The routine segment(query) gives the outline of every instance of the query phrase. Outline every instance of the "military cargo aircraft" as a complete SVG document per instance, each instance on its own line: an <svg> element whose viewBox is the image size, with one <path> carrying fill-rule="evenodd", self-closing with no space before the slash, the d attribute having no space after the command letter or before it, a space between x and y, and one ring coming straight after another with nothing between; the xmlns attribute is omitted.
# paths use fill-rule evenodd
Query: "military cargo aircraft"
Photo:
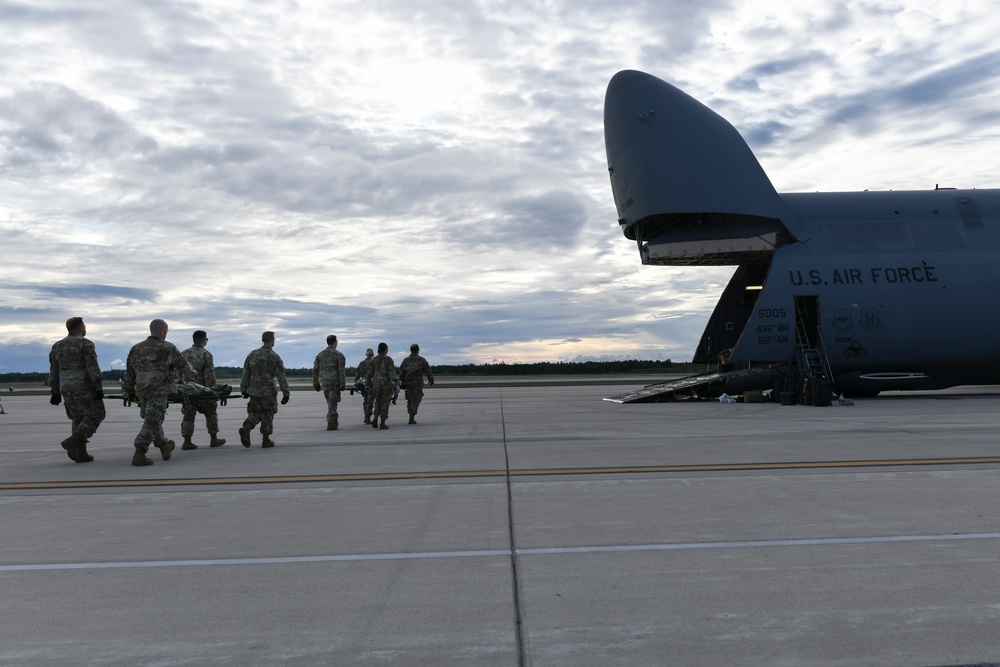
<svg viewBox="0 0 1000 667"><path fill-rule="evenodd" d="M778 194L743 138L727 120L670 84L640 71L621 71L612 78L606 94L604 116L606 151L614 201L624 236L636 242L643 265L737 266L706 326L694 356L696 363L723 364L700 385L702 394L737 393L752 389L775 389L822 402L832 393L866 397L888 390L928 390L958 385L1000 383L1000 316L994 291L1000 284L1000 190L992 189ZM658 400L655 392L635 400Z"/></svg>

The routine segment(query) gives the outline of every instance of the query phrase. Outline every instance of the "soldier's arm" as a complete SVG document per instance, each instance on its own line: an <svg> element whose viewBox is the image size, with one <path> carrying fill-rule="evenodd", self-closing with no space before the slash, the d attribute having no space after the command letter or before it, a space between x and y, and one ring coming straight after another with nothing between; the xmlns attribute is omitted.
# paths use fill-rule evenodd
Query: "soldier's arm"
<svg viewBox="0 0 1000 667"><path fill-rule="evenodd" d="M429 383L433 386L434 380L433 374L430 365L425 359L424 364L424 371Z"/></svg>
<svg viewBox="0 0 1000 667"><path fill-rule="evenodd" d="M289 388L286 377L283 361L279 357L276 366L276 375L278 379L281 390L283 394L289 394Z"/></svg>
<svg viewBox="0 0 1000 667"><path fill-rule="evenodd" d="M319 375L320 371L320 355L317 355L314 361L312 372L312 383L315 390L319 391L321 387Z"/></svg>
<svg viewBox="0 0 1000 667"><path fill-rule="evenodd" d="M90 379L94 389L97 391L102 391L102 383L103 379L99 365L94 344L88 340L84 340L83 348L82 350L87 374Z"/></svg>
<svg viewBox="0 0 1000 667"><path fill-rule="evenodd" d="M205 368L204 372L207 386L212 387L216 387L218 383L215 374L214 359L211 353L206 351L205 362Z"/></svg>
<svg viewBox="0 0 1000 667"><path fill-rule="evenodd" d="M50 367L49 376L46 383L50 386L52 394L60 394L60 387L59 368L54 349L49 354Z"/></svg>
<svg viewBox="0 0 1000 667"><path fill-rule="evenodd" d="M250 358L249 354L245 361L243 373L240 384L240 390L241 394L247 395L251 379L250 362Z"/></svg>
<svg viewBox="0 0 1000 667"><path fill-rule="evenodd" d="M182 354L175 347L172 354L174 367L177 371L179 382L187 382L192 380L196 377L196 372L192 366Z"/></svg>
<svg viewBox="0 0 1000 667"><path fill-rule="evenodd" d="M123 391L127 397L135 394L135 386L136 376L134 366L134 361L131 350L127 358L126 369L123 379Z"/></svg>

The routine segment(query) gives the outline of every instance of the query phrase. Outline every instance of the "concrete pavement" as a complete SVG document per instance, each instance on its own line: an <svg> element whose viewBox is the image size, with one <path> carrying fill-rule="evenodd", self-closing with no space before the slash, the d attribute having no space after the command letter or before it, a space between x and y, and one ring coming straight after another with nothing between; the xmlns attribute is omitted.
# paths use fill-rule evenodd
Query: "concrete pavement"
<svg viewBox="0 0 1000 667"><path fill-rule="evenodd" d="M4 396L0 426L0 588L0 664L91 665L889 665L932 666L1000 662L1000 585L997 580L1000 539L1000 395L992 388L857 401L855 406L819 408L757 404L684 403L619 405L600 400L624 388L598 385L428 388L415 426L408 426L402 400L390 410L389 431L362 425L360 397L343 396L340 431L327 432L322 395L298 390L275 418L274 449L242 448L236 433L246 411L240 398L219 409L226 446L211 450L199 415L193 452L176 449L171 460L140 469L129 465L139 410L109 399L109 416L89 446L95 462L75 465L57 444L70 432L65 414L42 397ZM180 409L172 405L165 427L179 444Z"/></svg>

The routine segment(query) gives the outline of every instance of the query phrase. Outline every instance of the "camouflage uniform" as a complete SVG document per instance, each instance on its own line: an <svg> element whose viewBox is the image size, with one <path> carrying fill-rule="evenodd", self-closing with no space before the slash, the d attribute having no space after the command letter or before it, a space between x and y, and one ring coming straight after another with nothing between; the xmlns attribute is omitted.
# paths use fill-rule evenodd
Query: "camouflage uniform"
<svg viewBox="0 0 1000 667"><path fill-rule="evenodd" d="M281 392L287 396L289 392L283 362L278 354L265 345L252 351L247 357L244 364L244 371L241 381L241 393L249 396L247 407L248 416L244 423L244 428L248 434L259 422L261 434L266 437L273 433L273 418L278 409L276 381L280 384Z"/></svg>
<svg viewBox="0 0 1000 667"><path fill-rule="evenodd" d="M71 437L85 449L86 441L93 436L106 415L103 399L102 377L93 343L80 334L71 334L54 344L49 355L50 371L48 382L53 395L60 395L64 404L66 413L72 424ZM79 463L84 459L69 456Z"/></svg>
<svg viewBox="0 0 1000 667"><path fill-rule="evenodd" d="M373 404L374 394L366 383L366 388L363 395L364 424L370 424L373 408ZM363 380L367 383L367 372L373 356L368 356L358 364L355 374L356 381ZM371 353L371 349L367 352Z"/></svg>
<svg viewBox="0 0 1000 667"><path fill-rule="evenodd" d="M325 396L328 408L327 415L327 423L335 428L339 425L338 404L341 399L341 393L346 385L346 377L345 372L346 360L344 355L334 347L328 346L317 355L314 361L312 377L314 387L317 391L322 390Z"/></svg>
<svg viewBox="0 0 1000 667"><path fill-rule="evenodd" d="M369 393L373 395L373 414L372 421L373 427L377 424L377 419L381 419L383 427L388 415L389 404L393 396L393 392L396 379L396 373L393 359L385 353L380 353L370 361L366 375L369 388Z"/></svg>
<svg viewBox="0 0 1000 667"><path fill-rule="evenodd" d="M178 349L172 344L152 334L144 341L132 347L128 355L123 390L127 395L137 395L144 424L133 442L136 448L148 453L149 444L162 448L168 444L173 448L173 441L168 441L164 436L162 425L168 405L168 394L178 392L175 380L185 381L193 375L194 371ZM169 457L169 452L164 449L164 461Z"/></svg>
<svg viewBox="0 0 1000 667"><path fill-rule="evenodd" d="M399 366L400 379L405 388L405 395L407 403L407 411L410 416L410 423L415 423L415 416L423 396L423 386L424 376L426 376L430 385L433 385L434 381L430 366L426 360L416 352L412 352Z"/></svg>
<svg viewBox="0 0 1000 667"><path fill-rule="evenodd" d="M216 399L210 398L190 398L183 404L182 411L183 416L181 431L183 437L188 438L193 436L196 413L205 415L207 431L214 439L219 431L218 412L218 407ZM217 385L214 368L214 359L212 355L203 345L193 345L181 353L195 373L191 381L213 389Z"/></svg>

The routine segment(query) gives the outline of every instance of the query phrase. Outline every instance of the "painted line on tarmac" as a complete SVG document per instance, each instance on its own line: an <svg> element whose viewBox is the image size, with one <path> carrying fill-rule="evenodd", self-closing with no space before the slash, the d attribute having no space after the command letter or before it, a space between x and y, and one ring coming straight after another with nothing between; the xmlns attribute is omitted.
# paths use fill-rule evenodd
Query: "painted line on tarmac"
<svg viewBox="0 0 1000 667"><path fill-rule="evenodd" d="M518 553L535 555L584 553L658 551L716 549L735 549L769 547L821 546L838 545L900 543L915 542L996 539L1000 539L1000 533L979 533L973 534L918 535L840 538L823 538L694 543L600 546L541 548L519 550Z"/></svg>
<svg viewBox="0 0 1000 667"><path fill-rule="evenodd" d="M309 556L142 561L60 563L44 563L13 565L0 565L0 572L8 572L109 569L262 565L305 564L336 562L381 561L428 559L499 557L510 558L510 551L506 549L484 550L327 555ZM516 554L520 556L649 552L660 551L719 549L733 549L904 543L940 541L956 541L1000 539L1000 533L977 533L971 534L918 535L843 538L825 538L660 544L532 548L518 549Z"/></svg>
<svg viewBox="0 0 1000 667"><path fill-rule="evenodd" d="M0 490L21 490L119 488L133 487L280 484L329 482L418 480L423 479L506 478L508 471L499 469L494 470L401 472L315 475L302 475L157 479L94 480L39 482L16 482L0 483ZM807 469L891 467L992 464L1000 463L1000 457L964 457L948 458L818 461L708 464L532 469L512 469L509 473L512 477L582 475L601 475L686 472L720 472Z"/></svg>
<svg viewBox="0 0 1000 667"><path fill-rule="evenodd" d="M441 552L327 555L313 556L183 560L70 563L9 565L0 566L0 572L92 569L113 569L216 566L290 564L421 559L457 558L510 556L509 548L502 550L484 550Z"/></svg>

